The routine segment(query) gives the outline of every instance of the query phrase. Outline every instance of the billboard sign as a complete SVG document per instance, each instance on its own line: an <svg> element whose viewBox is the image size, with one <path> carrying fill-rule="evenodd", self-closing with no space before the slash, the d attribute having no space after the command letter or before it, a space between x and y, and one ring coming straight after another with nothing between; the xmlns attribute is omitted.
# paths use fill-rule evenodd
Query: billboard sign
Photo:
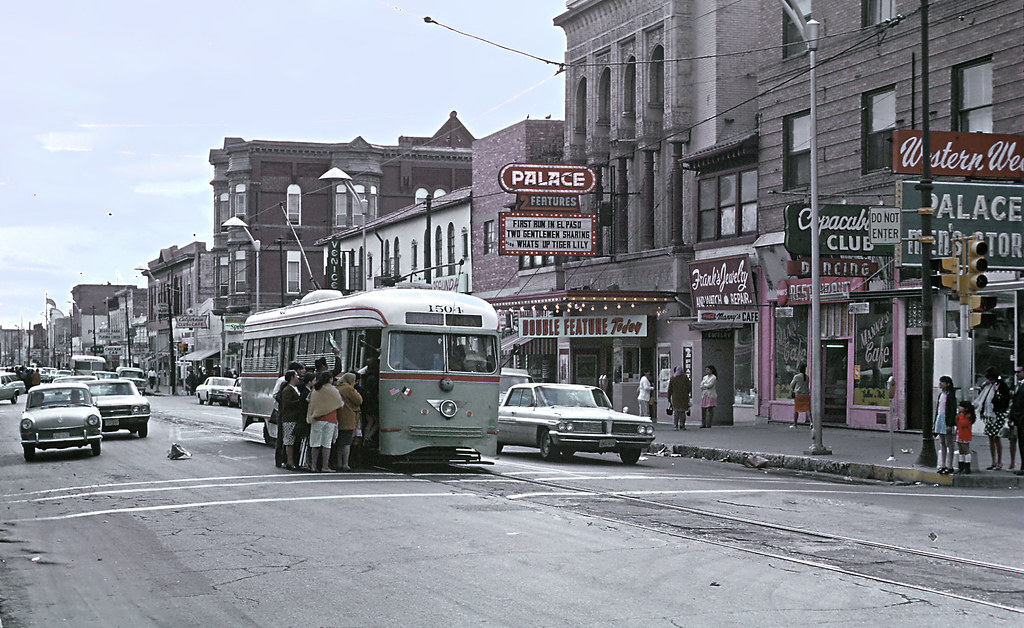
<svg viewBox="0 0 1024 628"><path fill-rule="evenodd" d="M980 178L992 178L1024 180L1024 135L1009 135L985 133L963 133L930 131L931 176L956 176ZM923 147L921 130L902 129L893 131L893 141L892 172L899 174L921 175Z"/></svg>
<svg viewBox="0 0 1024 628"><path fill-rule="evenodd" d="M819 250L821 255L857 255L890 256L894 255L894 247L890 245L876 245L871 241L870 222L871 210L878 206L844 204L819 204ZM796 203L785 206L784 215L784 246L792 255L811 256L811 209L808 203Z"/></svg>
<svg viewBox="0 0 1024 628"><path fill-rule="evenodd" d="M584 165L538 164L511 163L506 165L499 171L499 185L505 191L511 193L560 194L579 194L591 192L596 184L596 175L594 170Z"/></svg>
<svg viewBox="0 0 1024 628"><path fill-rule="evenodd" d="M587 256L595 254L596 234L595 215L545 212L502 212L500 216L499 243L499 255L558 255Z"/></svg>
<svg viewBox="0 0 1024 628"><path fill-rule="evenodd" d="M548 338L621 337L647 337L647 315L600 315L599 316L531 317L519 317L519 337L524 338Z"/></svg>
<svg viewBox="0 0 1024 628"><path fill-rule="evenodd" d="M187 314L185 315L179 315L175 320L176 326L179 328L192 328L209 329L209 315L203 315Z"/></svg>
<svg viewBox="0 0 1024 628"><path fill-rule="evenodd" d="M691 262L689 266L692 305L694 310L712 310L742 308L747 309L756 307L752 275L748 257L744 255Z"/></svg>
<svg viewBox="0 0 1024 628"><path fill-rule="evenodd" d="M932 258L955 256L954 239L961 236L980 235L989 245L987 260L991 269L1018 270L1024 269L1024 231L1022 203L1024 199L1024 184L934 182L931 203L934 214L932 219L934 240ZM906 266L920 266L921 243L917 240L921 234L921 219L916 210L921 203L916 181L902 181L897 183L896 194L897 205L902 208L902 231L903 241L900 248L900 264Z"/></svg>

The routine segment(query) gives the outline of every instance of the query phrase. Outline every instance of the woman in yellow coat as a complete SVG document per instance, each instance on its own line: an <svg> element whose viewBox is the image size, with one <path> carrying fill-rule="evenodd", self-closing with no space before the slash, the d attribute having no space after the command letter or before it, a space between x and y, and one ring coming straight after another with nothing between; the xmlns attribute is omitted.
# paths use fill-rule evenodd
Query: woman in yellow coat
<svg viewBox="0 0 1024 628"><path fill-rule="evenodd" d="M354 386L356 375L350 372L343 374L337 388L345 405L339 410L338 439L335 448L338 452L340 463L338 467L340 471L350 471L349 459L353 434L358 422L362 401L362 397Z"/></svg>

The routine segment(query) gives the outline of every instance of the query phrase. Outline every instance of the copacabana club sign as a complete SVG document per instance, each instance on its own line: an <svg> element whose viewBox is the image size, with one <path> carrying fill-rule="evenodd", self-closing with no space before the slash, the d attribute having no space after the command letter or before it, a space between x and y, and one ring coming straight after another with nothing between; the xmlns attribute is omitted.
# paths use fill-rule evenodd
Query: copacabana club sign
<svg viewBox="0 0 1024 628"><path fill-rule="evenodd" d="M519 336L525 338L557 338L561 337L574 338L597 337L647 337L647 317L643 315L606 315L602 316L538 317L519 317Z"/></svg>
<svg viewBox="0 0 1024 628"><path fill-rule="evenodd" d="M726 308L749 308L755 306L755 299L748 257L743 255L690 262L689 267L691 295L694 310L710 310Z"/></svg>
<svg viewBox="0 0 1024 628"><path fill-rule="evenodd" d="M931 174L935 176L962 176L1024 180L1024 136L982 133L930 132ZM922 175L923 145L921 131L913 130L893 130L893 145L892 172L899 174Z"/></svg>
<svg viewBox="0 0 1024 628"><path fill-rule="evenodd" d="M845 255L864 254L878 256L893 256L895 246L873 244L870 235L871 224L870 213L872 206L843 204L820 204L819 209L819 253L825 255ZM784 211L784 246L792 255L805 256L811 255L811 208L807 203L788 204Z"/></svg>
<svg viewBox="0 0 1024 628"><path fill-rule="evenodd" d="M1022 205L1024 198L1024 185L1018 184L947 183L934 182L931 198L931 206L934 211L932 222L935 241L932 251L933 258L955 256L954 243L959 236L980 235L990 247L987 257L990 269L1024 269L1024 227ZM903 240L900 250L900 265L920 266L921 245L918 239L921 234L921 221L917 210L921 203L921 192L915 188L917 181L904 181L896 183L896 204L902 208L902 224Z"/></svg>

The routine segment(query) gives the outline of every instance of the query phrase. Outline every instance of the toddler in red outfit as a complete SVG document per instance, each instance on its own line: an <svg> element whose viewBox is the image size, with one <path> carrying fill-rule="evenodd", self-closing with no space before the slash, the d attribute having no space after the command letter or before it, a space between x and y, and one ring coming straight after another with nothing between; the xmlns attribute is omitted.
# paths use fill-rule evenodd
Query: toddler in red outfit
<svg viewBox="0 0 1024 628"><path fill-rule="evenodd" d="M961 400L958 405L958 413L956 419L956 439L958 451L958 474L971 474L971 460L970 447L972 439L972 426L976 419L973 404L965 400Z"/></svg>

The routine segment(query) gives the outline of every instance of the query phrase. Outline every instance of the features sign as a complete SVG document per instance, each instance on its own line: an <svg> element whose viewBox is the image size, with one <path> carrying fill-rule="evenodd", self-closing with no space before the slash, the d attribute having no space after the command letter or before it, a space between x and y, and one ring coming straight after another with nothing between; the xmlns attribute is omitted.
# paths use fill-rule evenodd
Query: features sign
<svg viewBox="0 0 1024 628"><path fill-rule="evenodd" d="M511 193L568 194L579 194L591 192L596 184L596 175L592 168L583 165L539 164L511 163L504 166L499 172L499 185L505 191Z"/></svg>
<svg viewBox="0 0 1024 628"><path fill-rule="evenodd" d="M209 315L180 315L174 319L178 328L192 328L209 329Z"/></svg>
<svg viewBox="0 0 1024 628"><path fill-rule="evenodd" d="M991 184L934 182L931 203L934 212L932 221L935 240L932 251L933 258L953 256L956 252L953 247L955 238L964 235L980 235L989 246L988 261L990 269L1024 269L1024 226L1021 219L1024 214L1024 184ZM921 243L917 240L921 234L920 216L916 211L920 204L920 192L915 189L916 181L897 182L896 197L897 205L907 210L903 212L901 256L901 264L907 266L920 266Z"/></svg>
<svg viewBox="0 0 1024 628"><path fill-rule="evenodd" d="M579 211L580 208L579 195L571 194L541 194L519 193L515 210L520 211Z"/></svg>
<svg viewBox="0 0 1024 628"><path fill-rule="evenodd" d="M953 176L1014 179L1024 180L1024 136L983 133L962 133L930 131L931 171L932 176ZM893 131L893 146L892 173L921 175L923 150L921 131L904 129Z"/></svg>
<svg viewBox="0 0 1024 628"><path fill-rule="evenodd" d="M870 240L873 245L900 245L900 217L901 213L898 208L872 207L869 214L870 232Z"/></svg>
<svg viewBox="0 0 1024 628"><path fill-rule="evenodd" d="M749 261L746 255L741 255L722 258L691 262L689 268L692 305L694 310L744 308L750 308L756 306L752 277L749 266Z"/></svg>
<svg viewBox="0 0 1024 628"><path fill-rule="evenodd" d="M875 245L870 238L870 211L874 206L839 204L820 204L819 209L819 241L820 253L824 255L842 255L865 254L880 256L893 256L895 247L889 245ZM811 222L811 208L806 202L787 205L784 211L785 236L784 246L791 254L809 256L811 252L810 228Z"/></svg>
<svg viewBox="0 0 1024 628"><path fill-rule="evenodd" d="M780 292L778 301L780 305L805 305L811 303L812 289L811 279L797 279L780 282ZM850 293L864 290L867 285L863 278L821 277L819 292L820 296L841 296L848 299Z"/></svg>
<svg viewBox="0 0 1024 628"><path fill-rule="evenodd" d="M595 254L596 232L594 215L542 212L502 212L500 216L499 255L564 255L583 256Z"/></svg>
<svg viewBox="0 0 1024 628"><path fill-rule="evenodd" d="M599 316L544 317L520 317L519 322L519 336L525 338L557 338L562 337L573 338L596 337L647 337L647 317L643 315L603 315Z"/></svg>

